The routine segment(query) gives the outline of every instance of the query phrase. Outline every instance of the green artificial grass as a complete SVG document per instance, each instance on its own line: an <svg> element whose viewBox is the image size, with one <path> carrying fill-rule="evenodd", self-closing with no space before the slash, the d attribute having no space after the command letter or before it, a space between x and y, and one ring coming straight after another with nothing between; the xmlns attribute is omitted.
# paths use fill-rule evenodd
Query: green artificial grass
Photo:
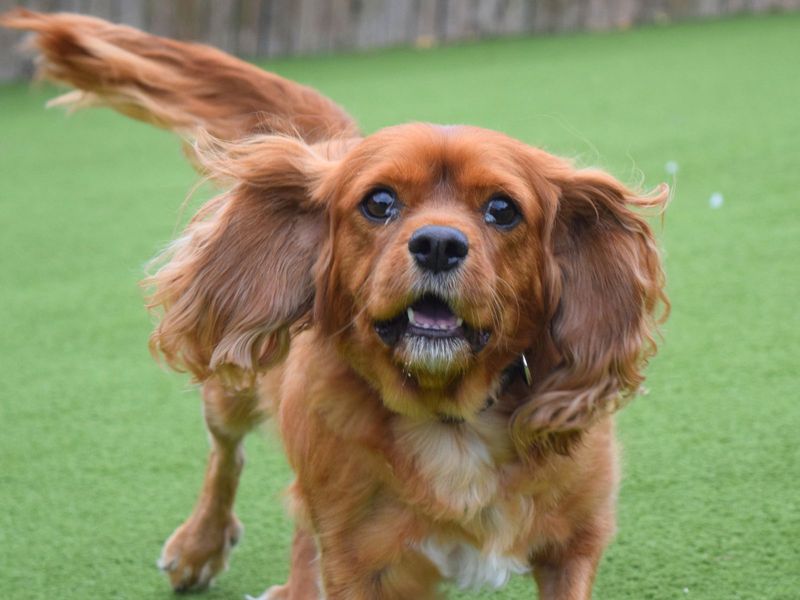
<svg viewBox="0 0 800 600"><path fill-rule="evenodd" d="M678 164L676 193L661 230L673 310L660 353L649 368L648 392L621 413L618 423L624 454L624 476L619 505L619 532L602 563L594 597L606 599L791 599L800 595L800 416L798 362L800 355L800 144L800 14L650 28L621 33L500 41L425 51L395 50L366 55L288 60L269 64L274 71L320 88L350 110L367 131L409 120L478 124L608 169L622 179L649 187L673 178L664 171L668 160ZM189 513L202 477L207 445L197 395L182 377L158 369L145 347L151 324L137 287L144 263L174 235L181 203L195 179L172 136L102 110L69 117L42 107L55 91L18 85L0 88L0 302L0 597L9 599L172 598L154 563L164 539ZM248 530L229 571L204 598L240 598L286 579L291 528L282 508L281 492L291 477L274 437L253 435L248 441L248 460L237 509ZM503 592L452 594L452 598L533 598L533 582L518 577ZM719 208L709 206L715 192L725 199Z"/></svg>

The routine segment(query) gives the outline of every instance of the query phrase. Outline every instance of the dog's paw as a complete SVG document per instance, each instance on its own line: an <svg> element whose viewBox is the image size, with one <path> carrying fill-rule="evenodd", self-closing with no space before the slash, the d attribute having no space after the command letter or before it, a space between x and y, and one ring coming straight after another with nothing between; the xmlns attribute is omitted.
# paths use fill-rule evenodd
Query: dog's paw
<svg viewBox="0 0 800 600"><path fill-rule="evenodd" d="M157 566L166 573L174 590L178 592L195 591L207 588L218 573L227 568L228 557L231 550L242 537L243 527L236 517L232 515L226 522L219 523L193 516L178 528L165 543L160 557L157 562Z"/></svg>
<svg viewBox="0 0 800 600"><path fill-rule="evenodd" d="M246 595L244 600L286 600L289 596L290 591L288 585L276 585L267 589L264 593L257 597Z"/></svg>
<svg viewBox="0 0 800 600"><path fill-rule="evenodd" d="M279 586L273 586L269 588L263 593L257 597L246 595L244 600L283 600L288 597L288 586L283 585Z"/></svg>

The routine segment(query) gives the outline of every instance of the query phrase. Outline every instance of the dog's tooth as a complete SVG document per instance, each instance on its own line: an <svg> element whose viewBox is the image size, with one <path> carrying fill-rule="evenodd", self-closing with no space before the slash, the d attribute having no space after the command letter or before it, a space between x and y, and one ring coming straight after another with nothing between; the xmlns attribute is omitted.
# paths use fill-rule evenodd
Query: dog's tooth
<svg viewBox="0 0 800 600"><path fill-rule="evenodd" d="M416 323L414 317L414 312L412 308L408 306L407 311L407 315L409 322L416 325Z"/></svg>
<svg viewBox="0 0 800 600"><path fill-rule="evenodd" d="M459 317L456 322L456 327L460 327L463 323L463 319Z"/></svg>

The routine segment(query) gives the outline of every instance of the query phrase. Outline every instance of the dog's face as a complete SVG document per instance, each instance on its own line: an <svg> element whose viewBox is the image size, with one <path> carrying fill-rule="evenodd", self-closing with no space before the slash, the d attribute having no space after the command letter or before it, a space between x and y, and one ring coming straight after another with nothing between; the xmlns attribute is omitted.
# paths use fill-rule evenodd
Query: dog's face
<svg viewBox="0 0 800 600"><path fill-rule="evenodd" d="M548 209L540 191L535 188L535 157L524 145L497 133L473 128L411 125L386 129L364 140L335 168L325 186L331 219L330 261L324 266L317 298L328 331L339 335L345 352L362 374L381 389L384 400L395 411L412 414L425 413L467 418L482 408L503 370L529 346L545 325L543 310L544 239Z"/></svg>
<svg viewBox="0 0 800 600"><path fill-rule="evenodd" d="M504 371L524 353L534 369L534 384L513 413L512 428L519 443L537 432L579 429L617 405L618 398L635 391L642 380L641 369L653 347L654 316L660 301L666 306L660 262L652 231L632 207L662 206L668 197L666 187L654 196L640 198L603 171L576 170L566 161L495 132L472 128L414 124L389 128L366 138L311 146L297 139L264 135L234 144L213 144L198 154L211 175L233 182L232 190L209 203L167 255L168 263L150 280L156 289L152 301L166 310L152 341L171 364L192 370L199 379L226 372L254 374L284 356L295 328L310 325L334 344L337 353L377 391L389 410L417 417L473 418L500 389Z"/></svg>

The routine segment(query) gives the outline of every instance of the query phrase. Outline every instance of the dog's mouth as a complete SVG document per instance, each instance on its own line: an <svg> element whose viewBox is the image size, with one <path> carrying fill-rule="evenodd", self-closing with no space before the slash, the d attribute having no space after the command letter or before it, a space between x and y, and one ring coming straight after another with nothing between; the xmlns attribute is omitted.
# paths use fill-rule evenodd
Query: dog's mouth
<svg viewBox="0 0 800 600"><path fill-rule="evenodd" d="M383 342L390 347L394 347L404 340L415 340L422 343L426 341L435 342L436 340L466 343L475 354L484 348L490 337L489 331L473 327L466 323L463 318L456 314L447 301L433 294L426 294L415 301L393 318L374 322L375 331Z"/></svg>

